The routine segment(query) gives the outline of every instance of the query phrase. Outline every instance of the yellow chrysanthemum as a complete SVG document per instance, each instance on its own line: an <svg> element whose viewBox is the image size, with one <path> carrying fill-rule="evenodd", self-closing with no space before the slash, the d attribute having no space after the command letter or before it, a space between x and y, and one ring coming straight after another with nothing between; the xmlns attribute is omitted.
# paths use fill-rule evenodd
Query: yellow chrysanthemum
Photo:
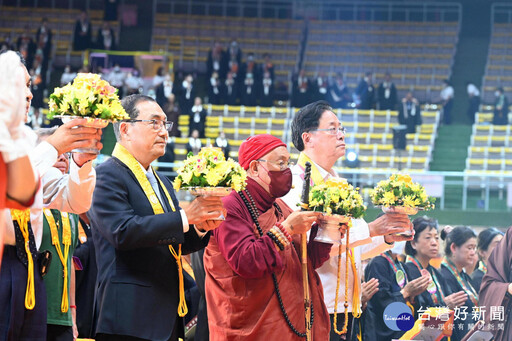
<svg viewBox="0 0 512 341"><path fill-rule="evenodd" d="M206 174L206 179L209 185L213 187L217 186L222 179L222 177L221 175L214 171L211 171Z"/></svg>
<svg viewBox="0 0 512 341"><path fill-rule="evenodd" d="M181 187L182 181L180 177L176 177L173 183L173 186L176 191L180 191L179 190Z"/></svg>
<svg viewBox="0 0 512 341"><path fill-rule="evenodd" d="M189 183L192 178L193 174L192 172L185 172L181 174L181 176L183 183L187 184L188 183Z"/></svg>
<svg viewBox="0 0 512 341"><path fill-rule="evenodd" d="M387 192L383 194L382 202L383 204L388 206L390 205L394 205L397 199L393 192Z"/></svg>
<svg viewBox="0 0 512 341"><path fill-rule="evenodd" d="M418 200L416 200L410 196L406 196L402 199L404 206L411 207L416 207L417 201Z"/></svg>

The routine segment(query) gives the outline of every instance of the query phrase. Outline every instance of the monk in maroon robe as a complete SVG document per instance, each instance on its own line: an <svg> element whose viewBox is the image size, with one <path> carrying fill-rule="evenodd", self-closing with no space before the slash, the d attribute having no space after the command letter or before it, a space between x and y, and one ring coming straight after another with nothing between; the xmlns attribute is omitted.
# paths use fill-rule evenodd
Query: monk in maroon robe
<svg viewBox="0 0 512 341"><path fill-rule="evenodd" d="M505 236L495 248L488 259L487 272L483 278L479 296L479 306L485 306L485 320L486 324L485 329L493 333L495 341L508 341L512 340L512 323L510 313L512 306L512 228L509 228ZM503 307L502 313L492 313L491 309L497 311L499 307Z"/></svg>
<svg viewBox="0 0 512 341"><path fill-rule="evenodd" d="M317 231L316 224L311 227L319 214L314 212L292 212L282 201L276 200L291 189L292 177L289 167L289 154L284 143L276 137L269 135L258 135L249 138L240 145L239 162L248 172L247 188L243 191L231 193L223 202L227 212L226 220L213 233L204 254L204 263L206 274L205 286L208 311L210 337L211 341L242 340L303 340L306 328L301 263L299 250L301 233L311 230L308 246L308 274L310 293L313 309L312 340L329 340L330 322L323 298L323 288L315 270L328 259L331 245L313 241ZM287 238L285 244L272 236L281 229Z"/></svg>

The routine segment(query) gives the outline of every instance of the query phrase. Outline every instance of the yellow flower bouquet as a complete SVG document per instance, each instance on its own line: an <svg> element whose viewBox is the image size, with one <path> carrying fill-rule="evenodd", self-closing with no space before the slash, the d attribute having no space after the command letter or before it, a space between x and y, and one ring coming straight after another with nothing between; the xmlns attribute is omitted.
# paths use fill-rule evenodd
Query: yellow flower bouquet
<svg viewBox="0 0 512 341"><path fill-rule="evenodd" d="M340 243L342 235L339 231L339 227L340 223L349 224L352 218L356 219L362 217L366 211L366 207L363 202L363 199L359 192L358 188L355 188L344 179L338 178L331 178L323 183L314 186L310 189L309 198L309 210L314 211L318 211L324 213L319 225L320 229L315 240L319 241Z"/></svg>
<svg viewBox="0 0 512 341"><path fill-rule="evenodd" d="M48 119L59 118L65 123L78 118L86 119L86 123L83 126L99 129L105 128L109 122L113 122L130 118L122 106L117 95L117 89L111 86L108 82L101 79L99 75L90 73L79 73L72 83L59 88L55 88L54 92L49 96L49 108ZM95 148L83 148L74 150L74 152L91 153L98 154L99 150Z"/></svg>
<svg viewBox="0 0 512 341"><path fill-rule="evenodd" d="M49 97L49 111L48 118L51 119L56 116L68 116L85 118L94 119L104 119L107 125L109 121L117 121L129 118L121 104L117 95L117 89L104 80L102 80L98 74L86 73L79 73L73 82L62 87L55 88L54 92Z"/></svg>
<svg viewBox="0 0 512 341"><path fill-rule="evenodd" d="M374 205L382 207L387 211L391 207L395 208L402 207L404 212L399 213L416 214L418 210L429 210L434 209L435 198L430 197L427 195L424 187L418 183L413 182L409 174L392 174L388 180L380 181L371 193L371 200Z"/></svg>
<svg viewBox="0 0 512 341"><path fill-rule="evenodd" d="M193 195L207 195L224 196L228 194L233 190L238 191L245 189L247 176L245 171L240 165L230 158L226 160L221 148L209 147L203 147L197 155L188 154L183 166L177 170L177 176L174 181L173 186L178 191L181 189L189 190Z"/></svg>

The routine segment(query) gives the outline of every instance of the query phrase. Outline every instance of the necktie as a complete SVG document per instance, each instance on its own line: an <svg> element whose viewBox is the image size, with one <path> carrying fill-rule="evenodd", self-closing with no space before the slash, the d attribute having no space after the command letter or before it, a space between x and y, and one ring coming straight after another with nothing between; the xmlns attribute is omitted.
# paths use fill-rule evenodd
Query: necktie
<svg viewBox="0 0 512 341"><path fill-rule="evenodd" d="M159 200L162 205L163 209L167 212L167 208L162 199L161 193L158 185L158 181L155 176L151 168L150 166L150 168L146 173L146 175L153 189Z"/></svg>

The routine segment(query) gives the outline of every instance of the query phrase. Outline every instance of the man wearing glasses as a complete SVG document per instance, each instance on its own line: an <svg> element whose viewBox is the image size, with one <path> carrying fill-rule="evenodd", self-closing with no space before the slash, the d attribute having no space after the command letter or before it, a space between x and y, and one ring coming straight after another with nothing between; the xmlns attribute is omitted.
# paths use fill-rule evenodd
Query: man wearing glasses
<svg viewBox="0 0 512 341"><path fill-rule="evenodd" d="M219 197L198 197L184 208L180 208L171 183L166 177L153 170L151 163L164 154L171 122L165 122L166 116L158 104L150 97L141 95L132 95L123 99L122 104L131 119L114 124L114 130L118 141L111 158L97 168L97 183L91 208L88 214L91 224L98 262L96 309L97 323L95 340L177 340L184 337L182 316L186 308L182 284L180 254L186 254L201 249L208 243L210 231L219 225L210 220L226 214Z"/></svg>
<svg viewBox="0 0 512 341"><path fill-rule="evenodd" d="M303 183L305 162L309 161L312 165L311 178L312 184L318 184L326 180L330 177L339 177L333 168L337 160L345 155L345 129L327 102L323 101L317 101L302 108L296 115L292 123L292 139L295 146L300 152L298 163L292 169L294 187L283 199L292 210L298 210L297 204L300 200ZM412 225L406 215L398 214L386 214L368 224L362 219L353 220L353 226L350 230L350 245L353 249L354 259L359 277L362 271L361 260L373 257L391 248L394 242L403 239L394 233L410 230ZM317 270L320 276L324 290L324 298L332 323L338 270L338 248L332 248L330 259ZM358 276L354 283L354 274L350 270L349 277L349 312L355 312L361 307L352 307L354 285L360 285ZM339 299L337 312L344 312L344 299ZM331 333L330 340L339 340L341 336L336 334L331 325ZM337 329L342 331L343 318L341 314L337 320L338 324ZM341 279L345 279L344 266L341 270ZM344 293L345 289L342 281L339 292ZM350 327L345 339L350 340ZM342 254L342 264L345 264L345 254ZM378 285L373 281L370 285Z"/></svg>

